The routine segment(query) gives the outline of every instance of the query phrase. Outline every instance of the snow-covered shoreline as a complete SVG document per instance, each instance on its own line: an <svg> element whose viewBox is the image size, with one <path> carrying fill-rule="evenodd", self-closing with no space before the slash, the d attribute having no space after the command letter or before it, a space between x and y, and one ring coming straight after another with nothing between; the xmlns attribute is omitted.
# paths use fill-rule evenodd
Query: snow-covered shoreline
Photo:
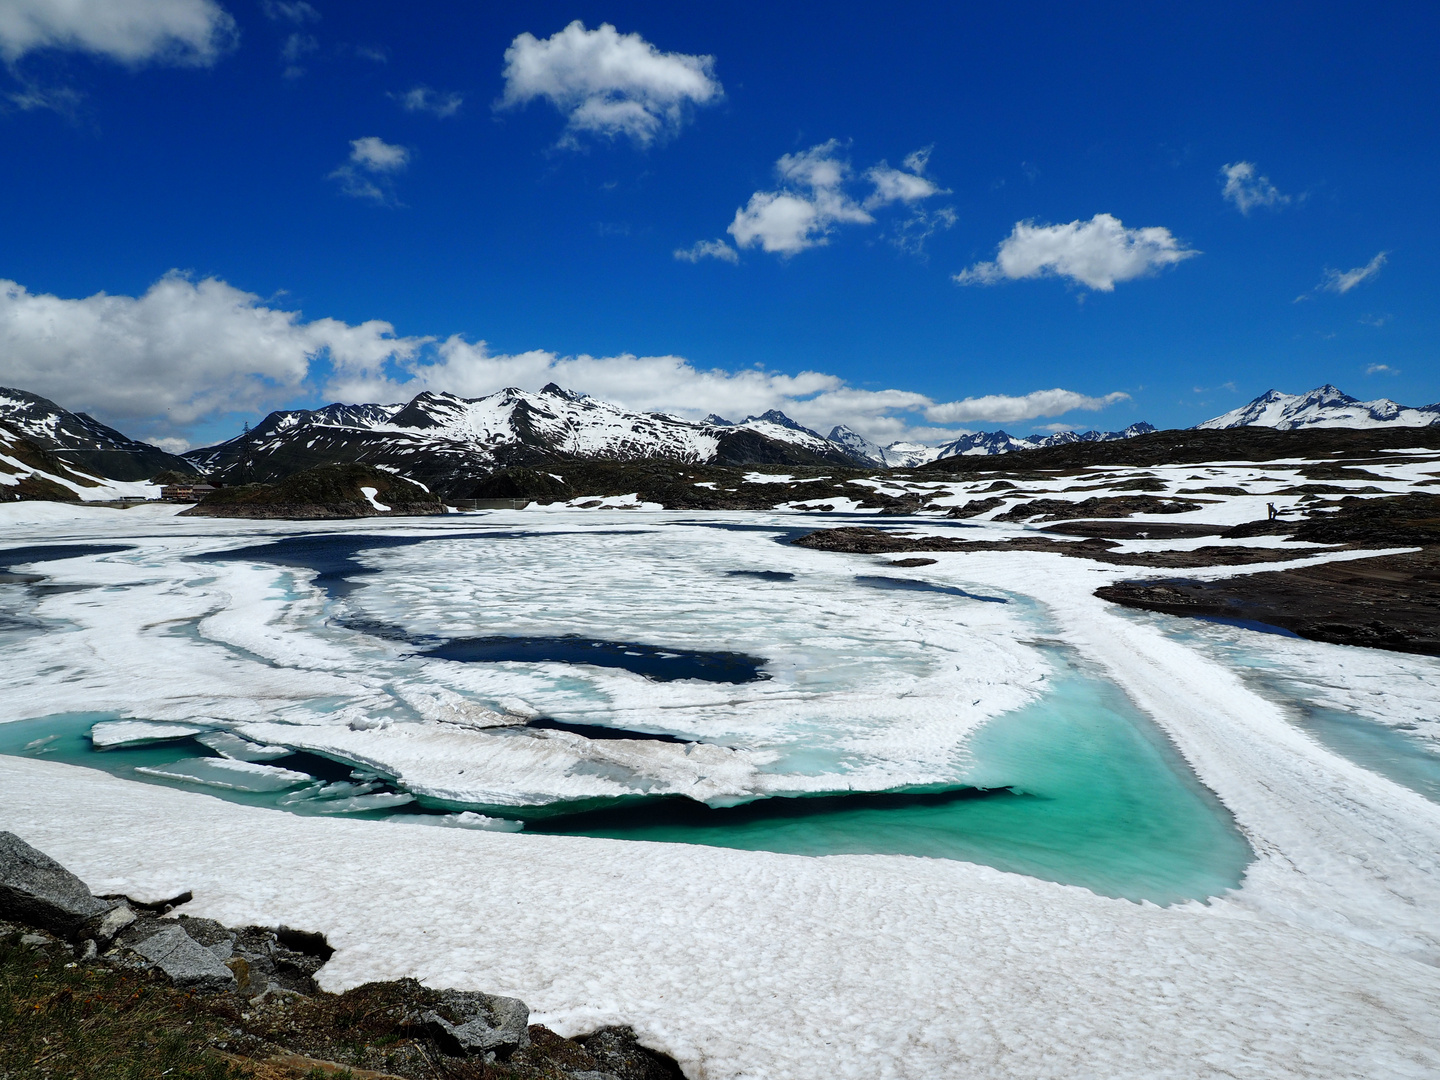
<svg viewBox="0 0 1440 1080"><path fill-rule="evenodd" d="M1 825L53 855L99 891L158 898L194 891L186 911L230 923L286 924L321 931L338 950L319 977L328 990L409 974L430 983L520 996L538 1020L567 1035L614 1023L633 1023L645 1043L675 1056L692 1079L852 1077L1428 1076L1440 1069L1440 970L1333 933L1300 928L1224 901L1160 909L958 862L885 856L800 857L689 846L444 830L395 823L303 818L139 784L49 762L0 757Z"/></svg>

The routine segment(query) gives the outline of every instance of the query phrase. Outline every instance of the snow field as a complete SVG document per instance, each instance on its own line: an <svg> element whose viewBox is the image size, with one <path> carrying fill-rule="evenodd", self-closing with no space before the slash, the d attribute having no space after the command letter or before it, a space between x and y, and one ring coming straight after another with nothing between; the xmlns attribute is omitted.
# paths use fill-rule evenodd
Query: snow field
<svg viewBox="0 0 1440 1080"><path fill-rule="evenodd" d="M690 1080L982 1077L1048 1078L1103 1077L1427 1077L1440 1071L1440 971L1327 931L1295 927L1229 902L1159 909L958 862L879 856L798 857L720 849L307 818L244 807L47 762L0 758L0 824L65 863L97 890L155 899L193 890L187 912L232 923L285 924L323 932L338 951L320 975L328 990L399 976L519 996L534 1009L533 1018L571 1035L612 1023L632 1023L647 1044L677 1056Z"/></svg>

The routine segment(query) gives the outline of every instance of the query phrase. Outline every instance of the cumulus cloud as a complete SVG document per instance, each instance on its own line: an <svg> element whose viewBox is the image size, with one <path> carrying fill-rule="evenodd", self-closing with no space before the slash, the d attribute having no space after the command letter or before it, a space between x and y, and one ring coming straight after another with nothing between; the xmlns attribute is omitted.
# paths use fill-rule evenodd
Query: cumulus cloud
<svg viewBox="0 0 1440 1080"><path fill-rule="evenodd" d="M547 100L568 119L561 145L578 146L581 135L628 139L641 148L681 130L692 108L718 102L724 90L714 76L714 57L661 52L637 33L621 34L608 22L591 31L579 19L543 41L528 33L519 34L505 52L505 90L497 108L519 107L537 99Z"/></svg>
<svg viewBox="0 0 1440 1080"><path fill-rule="evenodd" d="M912 391L860 389L827 372L701 369L679 356L563 356L541 349L514 354L493 353L484 341L397 335L391 323L376 319L356 324L283 310L219 279L195 280L173 271L139 297L98 294L80 300L33 294L13 281L0 281L0 383L30 390L152 439L182 439L193 425L230 413L252 413L312 399L395 402L429 389L475 398L512 385L534 390L550 381L639 410L665 412L698 420L712 411L736 419L778 408L817 431L842 423L881 443L905 439L946 440L966 432L952 424L1007 424L1079 410L1097 410L1127 398L1122 392L1094 396L1058 389L1017 396L992 395L945 402Z"/></svg>
<svg viewBox="0 0 1440 1080"><path fill-rule="evenodd" d="M705 258L712 258L738 265L739 258L738 252L722 239L698 241L689 248L676 249L673 254L676 259L696 263Z"/></svg>
<svg viewBox="0 0 1440 1080"><path fill-rule="evenodd" d="M84 409L116 423L143 422L156 436L171 437L199 420L227 412L263 409L300 391L317 359L324 356L337 371L368 370L388 359L402 360L416 355L425 339L397 338L390 323L374 320L353 326L327 317L305 322L300 312L269 308L256 296L213 278L196 281L172 271L138 298L99 293L79 300L32 293L13 281L0 281L0 374L6 384L40 393L74 409Z"/></svg>
<svg viewBox="0 0 1440 1080"><path fill-rule="evenodd" d="M883 161L865 171L863 179L872 187L862 198L847 190L853 172L838 140L832 139L801 152L781 156L775 166L778 189L753 193L745 206L738 209L728 229L738 248L756 248L785 257L827 243L836 226L843 224L874 224L873 211L896 203L914 207L926 199L948 192L924 174L929 155L928 148L907 156L904 169L895 169ZM918 248L937 227L953 224L953 212L946 209L937 217L920 214L917 218L925 227L910 230L910 248Z"/></svg>
<svg viewBox="0 0 1440 1080"><path fill-rule="evenodd" d="M927 406L923 411L928 420L943 423L963 423L986 422L1013 423L1039 417L1060 415L1075 410L1097 411L1115 403L1129 399L1130 395L1123 392L1112 392L1099 397L1093 397L1058 388L1049 390L1037 391L1021 396L989 395Z"/></svg>
<svg viewBox="0 0 1440 1080"><path fill-rule="evenodd" d="M1223 178L1222 197L1234 204L1241 213L1247 215L1255 207L1275 208L1289 203L1292 199L1278 190L1268 177L1259 174L1256 166L1253 162L1242 161L1223 166L1220 172Z"/></svg>
<svg viewBox="0 0 1440 1080"><path fill-rule="evenodd" d="M132 66L155 63L189 66L209 66L234 44L237 36L235 21L215 0L7 0L0 4L0 57L12 65L28 53L48 49L89 52Z"/></svg>
<svg viewBox="0 0 1440 1080"><path fill-rule="evenodd" d="M1067 224L1037 225L1032 221L1018 222L1009 236L1000 244L996 260L977 264L953 276L960 285L991 285L1002 281L1059 276L1099 291L1112 292L1116 283L1146 276L1201 253L1185 246L1164 227L1125 228L1119 219L1102 212L1088 221L1075 220Z"/></svg>
<svg viewBox="0 0 1440 1080"><path fill-rule="evenodd" d="M1382 374L1395 375L1401 374L1399 370L1383 363L1374 363L1367 365L1365 371L1366 375Z"/></svg>
<svg viewBox="0 0 1440 1080"><path fill-rule="evenodd" d="M386 143L378 137L368 136L351 141L351 153L347 161L329 175L340 182L342 191L346 194L380 203L392 202L393 177L408 165L410 154L405 147Z"/></svg>
<svg viewBox="0 0 1440 1080"><path fill-rule="evenodd" d="M456 114L463 103L463 96L457 93L440 93L425 86L417 86L402 94L391 95L406 111L430 113L440 118L447 118Z"/></svg>
<svg viewBox="0 0 1440 1080"><path fill-rule="evenodd" d="M1345 271L1327 268L1318 290L1343 294L1376 276L1387 261L1388 252L1381 251L1365 265Z"/></svg>

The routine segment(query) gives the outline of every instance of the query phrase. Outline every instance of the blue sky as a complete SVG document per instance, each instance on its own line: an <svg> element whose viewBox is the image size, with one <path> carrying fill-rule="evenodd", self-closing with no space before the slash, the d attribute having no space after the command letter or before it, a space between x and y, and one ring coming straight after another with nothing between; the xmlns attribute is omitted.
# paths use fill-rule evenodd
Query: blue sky
<svg viewBox="0 0 1440 1080"><path fill-rule="evenodd" d="M139 434L196 443L226 437L270 408L346 397L393 400L429 387L467 394L554 380L640 408L733 415L778 406L815 427L846 421L879 441L962 430L1191 425L1275 386L1295 393L1329 381L1354 394L1424 405L1440 397L1437 369L1437 15L1423 5L1229 4L916 4L853 10L830 4L424 4L193 0L6 0L0 4L0 133L9 167L0 172L0 279L0 381L45 393Z"/></svg>

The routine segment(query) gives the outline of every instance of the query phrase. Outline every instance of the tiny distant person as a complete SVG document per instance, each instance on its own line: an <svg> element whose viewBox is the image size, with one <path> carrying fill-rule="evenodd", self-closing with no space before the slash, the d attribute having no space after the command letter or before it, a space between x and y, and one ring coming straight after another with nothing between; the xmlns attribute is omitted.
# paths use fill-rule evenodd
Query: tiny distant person
<svg viewBox="0 0 1440 1080"><path fill-rule="evenodd" d="M1267 503L1268 515L1268 519L1274 521L1278 516L1278 512L1274 503Z"/></svg>

